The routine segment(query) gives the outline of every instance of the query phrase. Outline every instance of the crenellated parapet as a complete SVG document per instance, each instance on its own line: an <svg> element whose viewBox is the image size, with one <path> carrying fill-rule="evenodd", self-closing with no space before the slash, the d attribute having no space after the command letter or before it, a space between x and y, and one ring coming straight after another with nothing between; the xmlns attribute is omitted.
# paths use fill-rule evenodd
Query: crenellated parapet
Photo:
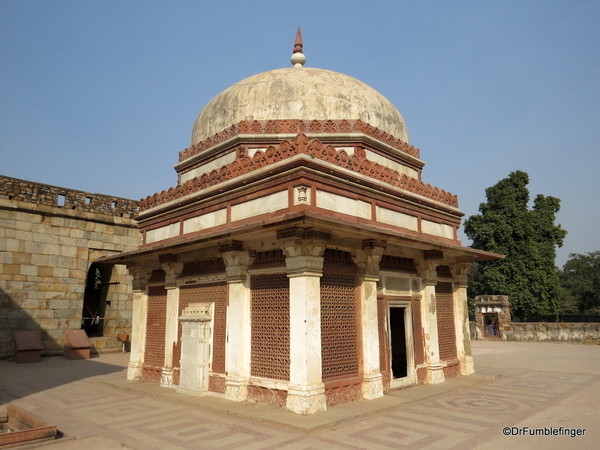
<svg viewBox="0 0 600 450"><path fill-rule="evenodd" d="M70 189L8 177L0 175L0 199L6 199L14 201L53 207L61 207L67 209L127 218L131 218L137 214L139 205L138 201L105 195Z"/></svg>

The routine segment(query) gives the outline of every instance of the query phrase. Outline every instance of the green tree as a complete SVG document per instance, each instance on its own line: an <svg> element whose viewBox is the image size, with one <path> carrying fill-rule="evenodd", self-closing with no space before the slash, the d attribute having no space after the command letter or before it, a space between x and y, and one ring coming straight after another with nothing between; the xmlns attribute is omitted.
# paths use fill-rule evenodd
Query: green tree
<svg viewBox="0 0 600 450"><path fill-rule="evenodd" d="M567 294L567 298L575 305L580 315L600 307L600 251L596 251L583 254L570 254L570 258L565 264L559 274L562 287L563 287Z"/></svg>
<svg viewBox="0 0 600 450"><path fill-rule="evenodd" d="M479 205L480 214L469 217L464 224L465 234L474 241L471 247L505 255L504 259L478 262L472 288L473 295L497 294L510 296L512 314L525 318L529 316L556 313L559 296L559 283L558 272L555 265L556 246L562 246L566 231L554 224L556 214L560 208L560 199L537 195L533 204L533 209L529 209L528 173L515 171L495 185L486 189L487 202Z"/></svg>

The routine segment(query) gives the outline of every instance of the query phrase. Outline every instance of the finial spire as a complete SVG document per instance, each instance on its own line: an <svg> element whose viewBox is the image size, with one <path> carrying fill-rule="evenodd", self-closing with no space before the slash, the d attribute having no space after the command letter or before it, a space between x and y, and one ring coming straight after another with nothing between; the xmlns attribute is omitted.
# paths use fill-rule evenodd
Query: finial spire
<svg viewBox="0 0 600 450"><path fill-rule="evenodd" d="M302 39L301 30L299 26L298 28L294 45L293 54L291 58L291 61L294 67L301 67L305 64L306 60L306 56L302 53L303 43Z"/></svg>

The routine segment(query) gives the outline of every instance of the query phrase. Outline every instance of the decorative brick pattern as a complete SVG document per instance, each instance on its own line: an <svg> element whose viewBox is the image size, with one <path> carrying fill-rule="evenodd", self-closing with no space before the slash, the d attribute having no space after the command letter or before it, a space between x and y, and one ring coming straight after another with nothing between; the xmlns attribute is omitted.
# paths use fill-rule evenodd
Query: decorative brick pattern
<svg viewBox="0 0 600 450"><path fill-rule="evenodd" d="M289 293L289 282L286 274L270 274L268 275L255 275L251 277L251 376L289 381L290 351Z"/></svg>
<svg viewBox="0 0 600 450"><path fill-rule="evenodd" d="M164 363L165 355L165 338L167 292L164 286L152 286L148 288L148 308L146 330L146 342L142 372L142 379L145 381L159 381Z"/></svg>
<svg viewBox="0 0 600 450"><path fill-rule="evenodd" d="M415 364L418 365L424 364L424 347L423 332L421 320L421 302L415 299L412 303L412 321L413 331L414 353Z"/></svg>
<svg viewBox="0 0 600 450"><path fill-rule="evenodd" d="M452 294L452 283L446 282L438 282L435 287L436 295L436 305L438 333L440 356L441 360L446 361L456 359L457 355L455 337L454 318L454 314Z"/></svg>
<svg viewBox="0 0 600 450"><path fill-rule="evenodd" d="M387 332L387 314L388 304L387 299L383 297L378 297L377 302L378 326L380 367L384 389L386 392L390 387L391 375L390 366L389 343Z"/></svg>
<svg viewBox="0 0 600 450"><path fill-rule="evenodd" d="M194 178L178 186L140 200L140 211L145 211L159 205L167 203L269 165L291 157L298 154L305 154L387 183L413 193L450 206L458 207L458 200L457 196L396 171L372 162L367 159L364 149L359 149L351 156L343 150L337 150L331 145L324 146L318 139L309 140L305 134L299 134L293 141L285 140L276 146L270 146L264 151L258 151L251 157L238 155L235 161L218 169Z"/></svg>
<svg viewBox="0 0 600 450"><path fill-rule="evenodd" d="M322 377L323 381L339 378L358 376L360 351L358 327L357 288L356 267L349 267L348 261L352 261L349 253L330 250L325 251L325 259L321 281L321 328L322 350Z"/></svg>

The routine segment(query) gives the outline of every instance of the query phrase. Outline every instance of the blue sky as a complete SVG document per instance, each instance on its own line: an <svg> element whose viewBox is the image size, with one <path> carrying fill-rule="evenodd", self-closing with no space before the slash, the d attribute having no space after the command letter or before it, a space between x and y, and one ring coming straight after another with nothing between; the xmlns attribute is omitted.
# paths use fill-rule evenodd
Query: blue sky
<svg viewBox="0 0 600 450"><path fill-rule="evenodd" d="M176 185L175 165L179 151L188 147L193 123L204 105L215 95L245 77L288 65L297 26L302 26L307 66L334 70L357 78L381 92L399 109L406 121L412 144L420 149L425 165L423 180L459 196L459 204L467 217L478 212L479 203L485 201L485 189L517 169L529 173L531 197L539 193L562 199L557 221L568 231L564 247L558 250L557 265L562 266L570 253L600 250L600 148L600 2L596 1L387 1L165 1L1 0L0 5L0 174L86 191L137 199Z"/></svg>

